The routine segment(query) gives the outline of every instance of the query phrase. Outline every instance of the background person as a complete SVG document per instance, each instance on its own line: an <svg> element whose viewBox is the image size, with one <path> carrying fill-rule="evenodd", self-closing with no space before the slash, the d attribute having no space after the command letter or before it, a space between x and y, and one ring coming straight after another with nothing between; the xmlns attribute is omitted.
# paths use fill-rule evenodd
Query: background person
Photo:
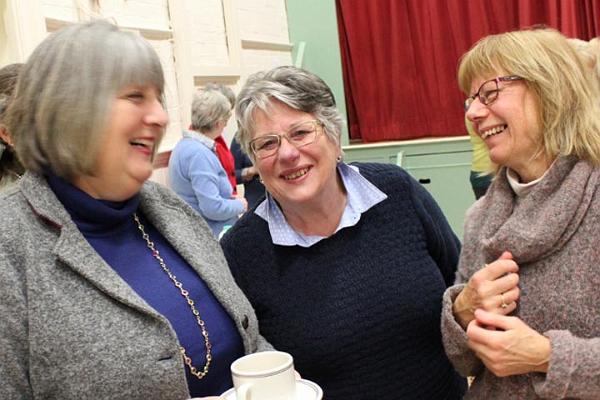
<svg viewBox="0 0 600 400"><path fill-rule="evenodd" d="M242 197L234 197L231 184L224 169L217 156L215 139L221 135L230 116L230 104L227 98L217 90L200 90L195 94L192 105L192 116L191 131L183 131L183 136L172 152L169 164L169 182L174 191L202 216L211 228L213 233L216 238L226 225L232 226L247 208L247 201Z"/></svg>
<svg viewBox="0 0 600 400"><path fill-rule="evenodd" d="M23 64L17 63L8 65L0 69L0 190L12 183L18 180L24 171L14 152L10 135L3 122L3 118L11 100L18 76Z"/></svg>
<svg viewBox="0 0 600 400"><path fill-rule="evenodd" d="M575 49L582 60L583 64L587 67L591 77L591 84L596 92L599 99L600 99L600 37L596 37L588 41L575 38L571 38L567 39L570 45Z"/></svg>
<svg viewBox="0 0 600 400"><path fill-rule="evenodd" d="M470 174L470 182L476 200L484 196L492 181L493 175L493 168L490 161L488 149L481 137L475 132L472 125L468 119L465 119L465 125L468 132L470 141L472 148L472 158Z"/></svg>
<svg viewBox="0 0 600 400"><path fill-rule="evenodd" d="M561 34L553 29L519 31L489 36L476 43L462 58L459 69L459 85L468 96L465 103L466 115L490 150L490 158L500 168L487 194L468 211L456 285L448 289L445 295L442 322L445 348L454 365L463 374L476 376L465 399L600 399L600 313L599 273L600 201L600 112L587 69Z"/></svg>
<svg viewBox="0 0 600 400"><path fill-rule="evenodd" d="M161 65L151 45L135 34L122 32L108 22L96 21L68 26L48 36L35 50L24 67L6 121L18 154L27 171L18 184L0 194L0 316L0 391L3 399L147 399L178 400L196 396L218 395L232 386L229 364L244 353L271 348L258 334L257 321L252 309L228 271L221 250L203 220L171 191L150 181L152 162L168 120L162 102L164 83Z"/></svg>
<svg viewBox="0 0 600 400"><path fill-rule="evenodd" d="M242 183L244 187L244 196L248 202L248 208L253 209L265 196L265 187L260 181L260 177L257 169L253 164L250 158L245 154L235 136L231 143L231 152L233 155L235 162L235 172L237 182Z"/></svg>
<svg viewBox="0 0 600 400"><path fill-rule="evenodd" d="M256 169L252 164L251 160L243 153L240 146L235 137L233 138L230 149L221 134L215 141L217 154L234 188L234 193L237 194L236 187L237 184L243 184L244 188L243 197L248 201L248 208L253 208L264 195L265 191L264 187L261 182ZM236 98L232 89L222 84L209 83L205 87L206 89L219 91L226 96L230 103L232 110L235 106Z"/></svg>
<svg viewBox="0 0 600 400"><path fill-rule="evenodd" d="M357 164L350 166L341 161L340 139L342 120L327 84L312 73L293 67L280 67L251 76L238 97L236 108L241 146L253 160L269 195L253 212L247 213L226 233L221 242L234 277L255 307L263 335L276 347L293 355L296 369L303 377L320 384L327 400L354 400L394 398L411 399L461 399L467 383L455 373L443 350L440 332L441 299L445 288L453 282L460 245L437 205L425 189L399 167L387 164Z"/></svg>
<svg viewBox="0 0 600 400"><path fill-rule="evenodd" d="M215 150L220 162L223 167L232 186L233 194L237 196L237 184L239 180L237 176L234 157L221 133L220 135L215 138ZM216 90L222 93L228 100L230 104L230 111L234 108L236 99L233 90L224 84L213 83L209 83L205 86L205 90Z"/></svg>

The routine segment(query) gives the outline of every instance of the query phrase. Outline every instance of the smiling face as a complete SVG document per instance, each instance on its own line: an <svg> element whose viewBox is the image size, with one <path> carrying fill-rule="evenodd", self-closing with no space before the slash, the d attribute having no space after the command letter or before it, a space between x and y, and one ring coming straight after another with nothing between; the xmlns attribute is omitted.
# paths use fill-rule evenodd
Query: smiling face
<svg viewBox="0 0 600 400"><path fill-rule="evenodd" d="M498 97L488 105L484 105L477 98L470 106L466 112L466 116L473 124L474 128L485 142L489 149L490 159L496 164L506 166L515 171L520 177L522 182L528 182L541 177L551 164L551 160L541 154L534 158L539 151L542 138L542 131L540 121L540 111L532 90L528 88L524 80L508 82L500 82ZM496 76L479 76L472 81L470 93L476 93L482 84ZM498 76L507 75L499 72Z"/></svg>
<svg viewBox="0 0 600 400"><path fill-rule="evenodd" d="M153 156L162 137L168 118L166 113L160 101L159 94L152 86L127 86L118 91L112 102L106 131L100 140L92 174L77 176L72 183L91 196L97 199L116 201L123 201L133 196L140 190L142 185L151 176Z"/></svg>
<svg viewBox="0 0 600 400"><path fill-rule="evenodd" d="M280 149L273 155L262 159L256 158L255 164L267 190L279 203L284 211L301 206L322 206L332 199L334 195L341 191L337 177L336 159L341 153L339 146L331 142L319 126L319 134L313 143L297 148L282 137ZM254 114L255 127L252 139L269 134L277 134L281 135L300 123L315 120L314 115L293 109L274 99L271 104L268 115L259 109Z"/></svg>

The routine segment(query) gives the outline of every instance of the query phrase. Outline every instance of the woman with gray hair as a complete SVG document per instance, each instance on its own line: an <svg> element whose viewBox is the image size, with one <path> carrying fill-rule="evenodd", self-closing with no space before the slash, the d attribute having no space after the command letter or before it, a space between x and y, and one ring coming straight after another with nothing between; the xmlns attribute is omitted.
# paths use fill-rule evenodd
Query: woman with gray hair
<svg viewBox="0 0 600 400"><path fill-rule="evenodd" d="M235 197L228 176L218 157L215 139L220 137L226 125L231 113L231 103L225 95L218 90L206 89L197 92L194 97L192 105L192 115L191 130L183 132L183 136L172 152L169 164L169 182L174 191L202 216L208 224L216 237L222 232L225 227L233 225L241 214L247 209L247 203L244 197Z"/></svg>
<svg viewBox="0 0 600 400"><path fill-rule="evenodd" d="M237 195L237 187L238 179L234 157L222 134L215 138L215 147L216 153L225 171L232 186L233 193ZM210 82L205 85L205 90L216 90L223 94L228 100L232 109L235 107L235 94L231 88L221 83L214 83Z"/></svg>
<svg viewBox="0 0 600 400"><path fill-rule="evenodd" d="M271 348L259 335L256 316L228 271L220 248L203 220L171 191L147 180L152 172L152 162L168 121L163 105L164 76L159 59L149 43L133 33L123 32L107 22L96 21L68 26L48 36L35 50L21 72L13 101L7 111L6 122L14 140L16 152L27 170L19 182L0 194L0 316L0 392L3 399L162 399L180 400L195 396L217 395L232 386L229 363L245 353Z"/></svg>
<svg viewBox="0 0 600 400"><path fill-rule="evenodd" d="M221 241L229 265L237 282L253 304L260 322L261 333L276 347L294 355L296 369L302 376L321 385L327 400L400 399L461 399L467 382L456 374L443 350L439 323L443 291L453 282L460 244L432 197L401 168L390 164L357 163L349 166L343 162L340 141L342 121L330 89L320 78L309 72L293 67L280 67L251 76L239 95L236 107L240 144L253 161L267 190L267 198L251 213L246 213Z"/></svg>
<svg viewBox="0 0 600 400"><path fill-rule="evenodd" d="M12 140L8 131L2 121L11 99L18 76L23 64L17 63L10 64L0 69L0 190L12 183L18 180L23 173L23 169L14 152L12 144Z"/></svg>

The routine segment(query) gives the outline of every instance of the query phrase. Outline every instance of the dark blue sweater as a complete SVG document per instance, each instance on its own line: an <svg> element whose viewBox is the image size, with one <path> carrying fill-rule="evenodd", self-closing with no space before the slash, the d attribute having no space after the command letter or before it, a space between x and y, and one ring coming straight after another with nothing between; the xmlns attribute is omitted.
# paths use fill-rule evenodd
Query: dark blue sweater
<svg viewBox="0 0 600 400"><path fill-rule="evenodd" d="M199 370L204 366L206 351L201 331L186 301L152 255L133 219L133 213L137 210L140 200L138 195L124 202L112 202L96 200L60 178L50 174L47 178L49 184L83 235L94 249L147 303L169 320L180 342ZM190 393L193 397L200 396L218 395L232 386L229 365L236 359L245 354L241 338L233 321L200 277L155 228L139 214L143 225L170 270L189 292L206 326L212 345L213 359L207 376L200 380L190 374L189 368L185 367ZM132 360L131 368L136 368L136 362Z"/></svg>
<svg viewBox="0 0 600 400"><path fill-rule="evenodd" d="M428 192L399 167L385 164L357 164L361 174L388 195L387 199L364 213L356 226L345 228L310 248L277 246L272 244L266 221L252 213L247 213L225 236L221 242L234 277L256 309L262 334L277 349L290 352L294 356L296 368L303 377L321 384L326 400L405 399L461 399L467 383L456 374L444 352L440 331L441 302L445 288L453 283L460 245L440 210Z"/></svg>

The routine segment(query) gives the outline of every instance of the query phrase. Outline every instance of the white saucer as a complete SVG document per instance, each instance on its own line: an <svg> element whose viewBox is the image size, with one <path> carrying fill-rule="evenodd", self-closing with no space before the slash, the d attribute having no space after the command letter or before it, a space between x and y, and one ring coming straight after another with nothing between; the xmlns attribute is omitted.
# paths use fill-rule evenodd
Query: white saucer
<svg viewBox="0 0 600 400"><path fill-rule="evenodd" d="M296 396L294 400L322 400L323 394L322 389L316 384L308 380L302 379L296 381ZM220 395L227 400L237 400L235 390L235 388L232 388Z"/></svg>

